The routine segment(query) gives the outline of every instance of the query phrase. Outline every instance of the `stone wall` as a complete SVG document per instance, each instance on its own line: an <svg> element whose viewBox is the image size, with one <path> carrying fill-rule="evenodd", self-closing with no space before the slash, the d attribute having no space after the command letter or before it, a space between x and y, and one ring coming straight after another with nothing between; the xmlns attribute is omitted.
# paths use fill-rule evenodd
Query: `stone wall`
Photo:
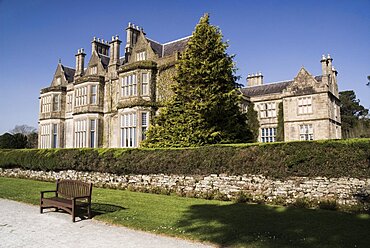
<svg viewBox="0 0 370 248"><path fill-rule="evenodd" d="M118 175L106 173L92 172L82 172L70 170L57 172L50 171L50 172L15 169L0 169L0 176L10 177L25 178L47 181L54 181L59 178L62 179L75 179L93 182L94 186L100 187L135 190L145 192L168 193L173 192L183 196L202 197L213 196L217 195L219 199L232 199L238 196L242 192L252 198L251 200L258 202L274 202L293 203L298 199L304 198L312 201L329 200L335 200L338 204L345 205L356 205L365 199L369 199L370 193L370 179L346 178L337 178L317 177L313 178L303 177L296 177L283 180L273 179L260 175L252 175L232 176L212 174L208 176L194 176L172 175L157 174L147 175Z"/></svg>

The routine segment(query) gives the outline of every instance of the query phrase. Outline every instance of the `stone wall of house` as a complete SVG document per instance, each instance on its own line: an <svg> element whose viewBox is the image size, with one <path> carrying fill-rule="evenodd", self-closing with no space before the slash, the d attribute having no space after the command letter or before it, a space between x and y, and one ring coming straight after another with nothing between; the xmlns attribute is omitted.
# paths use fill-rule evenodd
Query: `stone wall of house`
<svg viewBox="0 0 370 248"><path fill-rule="evenodd" d="M338 178L317 177L313 178L303 177L294 177L283 180L269 178L261 175L252 175L232 176L212 174L207 176L195 176L173 175L156 174L146 175L118 175L106 173L92 172L82 172L71 170L57 172L49 171L50 172L15 169L0 169L0 176L8 177L25 178L47 181L54 181L57 179L74 179L92 182L96 187L100 187L135 190L147 192L173 192L183 196L202 197L212 195L222 195L224 199L232 199L242 192L246 194L255 201L261 202L276 202L277 199L286 203L292 203L299 199L303 198L316 201L325 200L335 200L338 204L349 205L355 205L364 199L368 199L370 195L370 178L363 179L342 177Z"/></svg>

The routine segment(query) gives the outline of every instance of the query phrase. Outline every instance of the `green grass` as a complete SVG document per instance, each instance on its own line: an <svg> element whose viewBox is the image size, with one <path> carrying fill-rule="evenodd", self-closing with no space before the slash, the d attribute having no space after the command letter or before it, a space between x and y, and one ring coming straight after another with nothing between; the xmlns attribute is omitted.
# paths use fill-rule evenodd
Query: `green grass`
<svg viewBox="0 0 370 248"><path fill-rule="evenodd" d="M365 214L358 215L332 211L299 209L265 205L245 204L197 199L183 198L174 196L156 195L127 191L93 188L93 211L96 219L136 229L183 238L208 242L212 243L220 247L230 246L235 247L262 247L266 248L307 247L334 247L369 247L370 241L370 216ZM39 191L52 189L56 186L52 183L29 180L6 178L0 177L0 197L33 204L39 204Z"/></svg>

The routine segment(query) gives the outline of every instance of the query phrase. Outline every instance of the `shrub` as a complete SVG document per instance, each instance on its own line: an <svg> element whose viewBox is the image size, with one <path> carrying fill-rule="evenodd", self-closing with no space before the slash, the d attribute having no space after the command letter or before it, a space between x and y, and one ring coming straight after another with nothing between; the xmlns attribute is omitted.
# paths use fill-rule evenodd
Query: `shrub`
<svg viewBox="0 0 370 248"><path fill-rule="evenodd" d="M234 202L238 203L242 203L251 202L253 201L253 197L249 194L245 192L241 191L239 191L233 199Z"/></svg>
<svg viewBox="0 0 370 248"><path fill-rule="evenodd" d="M312 208L313 206L313 204L311 200L308 199L310 198L304 197L302 198L298 198L291 204L290 205L290 206L298 208Z"/></svg>
<svg viewBox="0 0 370 248"><path fill-rule="evenodd" d="M0 168L15 168L50 171L71 170L88 171L106 172L120 174L170 174L193 175L224 174L232 175L257 174L278 178L284 178L292 176L313 176L370 178L370 139L353 139L349 140L277 143L267 144L250 144L206 146L197 148L171 149L120 149L116 148L106 149L40 149L0 150Z"/></svg>
<svg viewBox="0 0 370 248"><path fill-rule="evenodd" d="M326 200L322 200L318 202L318 207L319 209L330 210L337 210L339 206L338 205L337 201L334 199L324 199Z"/></svg>

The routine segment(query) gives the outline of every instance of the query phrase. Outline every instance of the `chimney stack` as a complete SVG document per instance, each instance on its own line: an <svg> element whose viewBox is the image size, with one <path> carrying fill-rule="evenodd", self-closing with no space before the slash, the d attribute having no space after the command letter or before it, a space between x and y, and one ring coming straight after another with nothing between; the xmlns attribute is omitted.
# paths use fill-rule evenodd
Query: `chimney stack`
<svg viewBox="0 0 370 248"><path fill-rule="evenodd" d="M75 54L76 59L76 63L75 76L76 77L82 76L84 72L84 59L86 55L83 48L79 49L78 50L78 51L76 55Z"/></svg>
<svg viewBox="0 0 370 248"><path fill-rule="evenodd" d="M126 30L127 37L125 49L125 58L126 62L128 61L131 55L132 51L133 48L137 41L138 35L139 37L140 32L146 33L143 32L143 28L136 26L133 24L129 22L127 27Z"/></svg>
<svg viewBox="0 0 370 248"><path fill-rule="evenodd" d="M95 50L98 54L101 54L107 56L108 56L109 46L108 42L103 39L98 38L94 37L92 42L92 52L93 54Z"/></svg>
<svg viewBox="0 0 370 248"><path fill-rule="evenodd" d="M119 40L119 36L117 34L116 36L112 36L112 39L110 43L110 58L109 65L117 65L119 64L120 52L120 44L123 42Z"/></svg>
<svg viewBox="0 0 370 248"><path fill-rule="evenodd" d="M255 74L251 73L253 74L248 74L247 79L247 86L254 86L263 85L263 76L261 72L259 72Z"/></svg>
<svg viewBox="0 0 370 248"><path fill-rule="evenodd" d="M331 57L329 53L326 58L325 55L322 55L322 58L320 62L321 62L322 68L322 75L331 75L333 71L333 68L332 63L333 59Z"/></svg>

